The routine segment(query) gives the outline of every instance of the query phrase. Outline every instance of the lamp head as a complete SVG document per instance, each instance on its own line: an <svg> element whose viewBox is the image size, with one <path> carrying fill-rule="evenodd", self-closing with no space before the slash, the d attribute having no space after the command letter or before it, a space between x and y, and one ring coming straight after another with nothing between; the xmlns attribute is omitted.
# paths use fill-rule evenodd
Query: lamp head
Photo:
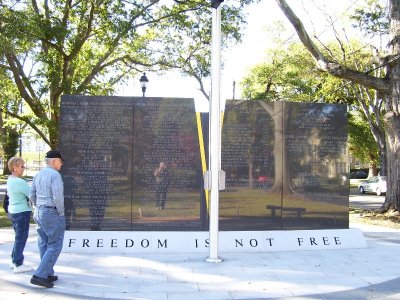
<svg viewBox="0 0 400 300"><path fill-rule="evenodd" d="M217 9L219 6L224 0L211 0L211 7Z"/></svg>
<svg viewBox="0 0 400 300"><path fill-rule="evenodd" d="M147 77L146 78L146 73L144 72L139 81L140 81L141 86L142 88L146 88L149 81Z"/></svg>

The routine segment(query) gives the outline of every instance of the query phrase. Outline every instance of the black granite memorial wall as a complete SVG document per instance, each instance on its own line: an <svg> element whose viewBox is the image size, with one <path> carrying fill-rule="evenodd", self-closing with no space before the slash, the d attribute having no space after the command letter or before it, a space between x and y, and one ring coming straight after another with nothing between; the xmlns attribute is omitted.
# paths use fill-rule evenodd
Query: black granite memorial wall
<svg viewBox="0 0 400 300"><path fill-rule="evenodd" d="M62 100L60 126L60 149L67 158L62 169L65 185L65 195L67 227L72 230L160 230L164 231L175 230L203 230L208 225L200 220L205 206L200 204L202 189L202 174L196 116L193 99L136 98L114 97L64 96ZM160 165L164 166L162 172L156 172Z"/></svg>
<svg viewBox="0 0 400 300"><path fill-rule="evenodd" d="M228 101L225 108L225 114L222 132L222 168L226 173L226 190L220 192L220 230L251 230L348 228L348 204L349 188L347 166L347 122L345 105L281 102L243 101Z"/></svg>
<svg viewBox="0 0 400 300"><path fill-rule="evenodd" d="M65 197L67 226L70 230L145 231L195 231L208 229L208 198L203 188L203 172L207 169L208 147L208 114L196 114L193 99L113 97L64 96L61 105L60 130L60 149L66 158L62 171L65 185ZM227 101L223 120L221 164L226 174L226 190L220 192L220 230L259 230L348 228L348 191L346 150L347 136L346 106L342 105L252 101Z"/></svg>

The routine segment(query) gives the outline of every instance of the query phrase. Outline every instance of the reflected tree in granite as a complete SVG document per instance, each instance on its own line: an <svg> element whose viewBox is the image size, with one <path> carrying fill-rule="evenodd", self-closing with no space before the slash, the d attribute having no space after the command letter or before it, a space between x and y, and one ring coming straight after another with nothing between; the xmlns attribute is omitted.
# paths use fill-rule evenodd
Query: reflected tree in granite
<svg viewBox="0 0 400 300"><path fill-rule="evenodd" d="M346 107L342 105L333 105L302 103L253 101L240 102L227 103L222 134L222 169L226 171L227 190L221 193L221 229L236 227L239 230L282 229L348 228L348 182L345 177L347 164L346 155L347 126ZM263 125L269 128L268 134L262 137ZM257 123L261 119L265 123Z"/></svg>
<svg viewBox="0 0 400 300"><path fill-rule="evenodd" d="M65 192L67 225L70 230L128 230L161 231L207 230L207 199L203 191L202 167L199 148L208 141L199 142L197 123L193 99L108 97L65 96L62 103L60 128L61 136L60 149L67 159L62 170L65 183ZM220 230L256 230L348 228L348 182L342 176L346 169L346 147L347 131L346 106L336 105L281 102L245 101L227 101L222 130L222 169L226 171L226 190L220 192ZM168 191L163 209L156 209L156 180L154 172L161 162L165 162L169 170Z"/></svg>

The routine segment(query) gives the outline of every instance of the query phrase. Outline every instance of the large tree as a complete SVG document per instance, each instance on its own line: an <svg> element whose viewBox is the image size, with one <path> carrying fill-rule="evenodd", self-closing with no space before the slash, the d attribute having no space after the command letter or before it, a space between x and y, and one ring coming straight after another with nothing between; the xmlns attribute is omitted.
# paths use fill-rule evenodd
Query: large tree
<svg viewBox="0 0 400 300"><path fill-rule="evenodd" d="M32 111L31 116L21 116L1 107L9 115L28 123L53 149L58 143L58 127L60 100L63 94L109 95L125 80L145 70L161 70L167 68L177 68L200 81L208 74L210 62L211 14L210 2L201 0L169 1L154 0L144 1L84 0L80 1L68 0L32 0L28 1L6 0L0 3L0 67L8 72L19 92L20 97ZM256 0L242 0L223 6L223 40L240 39L240 29L244 22L242 15L243 6ZM170 38L171 34L182 39L174 42Z"/></svg>
<svg viewBox="0 0 400 300"><path fill-rule="evenodd" d="M319 68L324 71L336 77L341 78L360 85L370 89L374 89L377 93L377 97L381 99L385 109L384 124L386 135L388 178L388 189L385 202L382 208L384 210L392 209L396 210L400 210L400 168L399 164L400 154L400 50L400 0L389 0L389 2L390 38L387 48L388 53L381 53L384 61L381 67L384 67L386 72L382 77L371 75L370 70L360 71L348 66L329 59L318 47L310 37L301 21L289 6L285 0L276 0L279 6L294 27L301 41L316 61Z"/></svg>
<svg viewBox="0 0 400 300"><path fill-rule="evenodd" d="M293 43L288 46L279 45L268 50L266 58L263 62L253 67L241 82L243 89L243 96L247 99L261 99L271 101L286 100L304 102L318 102L325 97L321 92L325 85L330 84L328 76L317 69L312 58L300 43ZM330 92L331 101L335 103L338 97L337 92L332 93L333 87Z"/></svg>

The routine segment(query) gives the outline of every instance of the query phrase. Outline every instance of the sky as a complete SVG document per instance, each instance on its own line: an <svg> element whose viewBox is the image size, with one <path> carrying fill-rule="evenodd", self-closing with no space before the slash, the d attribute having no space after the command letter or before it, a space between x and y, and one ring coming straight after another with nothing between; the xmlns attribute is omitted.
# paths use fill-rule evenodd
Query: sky
<svg viewBox="0 0 400 300"><path fill-rule="evenodd" d="M284 40L296 40L297 36L293 28L282 13L275 0L262 0L258 3L250 5L246 11L248 23L244 32L242 43L234 46L222 53L221 60L224 66L221 72L221 102L231 98L240 99L241 94L240 83L252 67L263 62L266 56L266 50L273 45L272 39L281 33L273 30L275 22L281 21L290 32L284 32L280 38ZM344 20L343 16L355 5L361 4L362 0L286 0L303 22L311 35L315 33L321 38L332 38L332 20L337 29L341 29L341 24ZM146 97L172 97L195 98L196 110L201 111L207 110L208 102L202 93L198 91L198 84L196 80L188 77L183 77L177 72L168 72L159 77L154 73L146 72L149 81L146 93ZM122 87L117 94L121 96L141 96L141 89L138 75L138 78L130 80L127 85ZM323 11L328 12L332 19L324 17ZM205 84L209 90L210 79ZM235 80L235 94L232 86ZM223 4L235 0L226 0Z"/></svg>

